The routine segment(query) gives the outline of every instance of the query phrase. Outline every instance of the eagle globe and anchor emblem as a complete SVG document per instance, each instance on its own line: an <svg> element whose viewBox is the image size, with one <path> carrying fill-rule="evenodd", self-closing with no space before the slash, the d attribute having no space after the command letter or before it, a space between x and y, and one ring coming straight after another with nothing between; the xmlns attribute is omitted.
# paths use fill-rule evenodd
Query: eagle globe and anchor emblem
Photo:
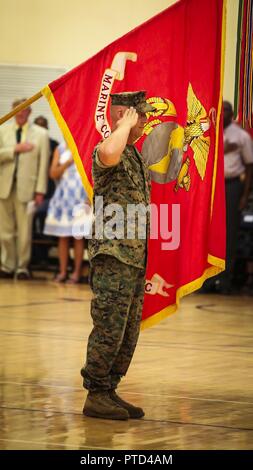
<svg viewBox="0 0 253 470"><path fill-rule="evenodd" d="M189 192L191 185L191 178L190 174L191 160L188 151L190 146L193 154L193 161L196 166L199 175L202 181L204 180L208 158L210 145L210 138L206 133L210 129L212 122L215 126L215 111L213 107L210 111L208 116L204 107L198 99L194 92L191 84L189 84L187 98L187 122L185 128L174 122L177 115L176 109L173 103L167 98L155 97L148 98L147 102L151 104L156 110L146 114L149 119L144 128L144 135L146 135L142 148L142 156L149 168L152 181L161 184L165 184L175 181L174 190L176 193L180 188ZM174 120L168 121L169 117Z"/></svg>

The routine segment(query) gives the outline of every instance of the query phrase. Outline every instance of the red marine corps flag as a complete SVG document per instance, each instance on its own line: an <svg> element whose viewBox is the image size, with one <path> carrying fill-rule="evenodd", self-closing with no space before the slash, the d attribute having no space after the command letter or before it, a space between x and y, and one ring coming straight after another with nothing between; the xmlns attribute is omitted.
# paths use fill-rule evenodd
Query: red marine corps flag
<svg viewBox="0 0 253 470"><path fill-rule="evenodd" d="M181 0L105 48L93 57L45 87L42 92L47 99L72 152L88 195L92 197L91 155L95 145L103 138L108 137L111 131L108 113L111 93L140 90L146 90L147 101L155 108L149 114L142 138L137 144L150 169L152 180L152 228L149 243L146 289L142 327L151 326L175 311L181 297L201 287L204 280L224 270L225 238L223 155L223 140L221 119L223 63L225 24L225 0Z"/></svg>

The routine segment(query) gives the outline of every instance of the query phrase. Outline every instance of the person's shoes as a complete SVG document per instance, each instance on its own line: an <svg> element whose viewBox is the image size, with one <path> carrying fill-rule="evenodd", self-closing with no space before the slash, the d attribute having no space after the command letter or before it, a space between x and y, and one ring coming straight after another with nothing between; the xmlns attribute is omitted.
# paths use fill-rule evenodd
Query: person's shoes
<svg viewBox="0 0 253 470"><path fill-rule="evenodd" d="M60 273L58 274L54 277L54 282L59 283L65 283L67 280L67 275L61 275Z"/></svg>
<svg viewBox="0 0 253 470"><path fill-rule="evenodd" d="M73 284L71 285L79 284L80 282L80 278L78 279L71 277L67 280L67 284Z"/></svg>
<svg viewBox="0 0 253 470"><path fill-rule="evenodd" d="M17 272L16 276L16 280L18 280L27 281L32 279L31 274L30 275L29 271L19 271L21 272Z"/></svg>
<svg viewBox="0 0 253 470"><path fill-rule="evenodd" d="M137 407L121 399L117 394L115 390L111 390L110 392L109 390L109 395L112 400L127 411L129 415L129 417L134 419L138 419L142 418L145 414L142 408L141 407Z"/></svg>
<svg viewBox="0 0 253 470"><path fill-rule="evenodd" d="M89 392L87 396L85 404L83 409L83 413L85 416L103 419L122 420L126 420L129 418L129 414L126 409L121 407L110 398L108 391L101 392Z"/></svg>
<svg viewBox="0 0 253 470"><path fill-rule="evenodd" d="M1 269L0 272L0 278L3 279L13 279L14 275L14 273L12 272L8 272Z"/></svg>

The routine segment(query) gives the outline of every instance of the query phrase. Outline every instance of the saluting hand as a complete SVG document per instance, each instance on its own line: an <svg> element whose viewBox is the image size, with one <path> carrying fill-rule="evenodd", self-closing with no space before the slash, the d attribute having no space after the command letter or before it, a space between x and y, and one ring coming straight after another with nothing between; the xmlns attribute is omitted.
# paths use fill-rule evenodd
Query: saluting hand
<svg viewBox="0 0 253 470"><path fill-rule="evenodd" d="M131 107L127 109L126 110L121 119L118 120L116 126L118 128L122 126L126 126L130 129L136 125L138 120L138 114L135 108Z"/></svg>

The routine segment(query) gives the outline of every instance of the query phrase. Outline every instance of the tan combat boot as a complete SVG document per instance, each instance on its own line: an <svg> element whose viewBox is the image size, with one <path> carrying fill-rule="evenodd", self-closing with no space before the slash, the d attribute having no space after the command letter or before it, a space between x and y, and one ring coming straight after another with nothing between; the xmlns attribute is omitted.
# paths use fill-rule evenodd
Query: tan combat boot
<svg viewBox="0 0 253 470"><path fill-rule="evenodd" d="M134 419L138 419L142 418L145 414L142 408L138 407L135 406L123 400L117 395L115 390L110 390L109 393L110 398L116 403L127 411L129 415L129 417Z"/></svg>
<svg viewBox="0 0 253 470"><path fill-rule="evenodd" d="M83 409L83 414L86 416L104 419L123 420L127 420L129 417L127 410L123 408L110 398L108 391L103 391L101 392L89 392Z"/></svg>

